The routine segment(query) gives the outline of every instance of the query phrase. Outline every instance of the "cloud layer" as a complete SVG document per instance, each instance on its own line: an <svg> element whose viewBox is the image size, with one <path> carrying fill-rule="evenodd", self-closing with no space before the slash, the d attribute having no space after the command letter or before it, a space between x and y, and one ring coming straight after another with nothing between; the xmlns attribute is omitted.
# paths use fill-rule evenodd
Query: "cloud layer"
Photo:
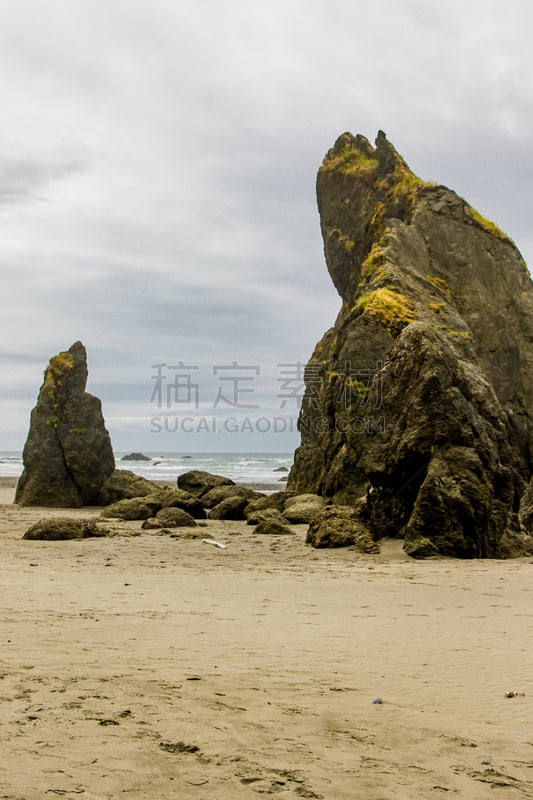
<svg viewBox="0 0 533 800"><path fill-rule="evenodd" d="M30 0L0 8L0 55L4 114L0 130L0 240L4 333L1 349L3 450L22 446L44 366L50 356L81 338L89 351L90 389L100 396L116 449L291 449L298 436L243 437L217 443L210 439L150 435L152 364L201 363L206 391L212 391L212 365L234 361L261 365L261 412L275 413L278 363L304 361L339 309L339 300L325 270L315 202L315 174L326 151L342 131L360 132L372 139L380 127L421 177L451 186L513 237L529 264L533 263L531 134L533 121L533 65L529 37L533 22L533 7L525 0L468 3L380 0L364 5L346 0L273 0L269 3L204 0L191 4L136 0L56 0L48 4Z"/></svg>

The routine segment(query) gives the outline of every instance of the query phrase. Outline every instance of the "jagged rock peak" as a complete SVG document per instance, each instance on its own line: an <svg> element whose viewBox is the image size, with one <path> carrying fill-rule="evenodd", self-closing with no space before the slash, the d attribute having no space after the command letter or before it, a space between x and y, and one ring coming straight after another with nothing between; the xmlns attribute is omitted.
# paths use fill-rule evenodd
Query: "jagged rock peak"
<svg viewBox="0 0 533 800"><path fill-rule="evenodd" d="M513 241L490 221L486 219L455 193L444 186L422 180L409 167L407 163L388 140L383 132L379 131L373 147L363 135L342 134L325 156L317 176L317 197L327 265L336 288L345 303L352 300L362 272L371 267L377 253L371 250L383 244L390 229L390 220L399 220L409 224L420 202L431 204L440 213L450 214L466 225L480 228L513 246Z"/></svg>
<svg viewBox="0 0 533 800"><path fill-rule="evenodd" d="M449 188L420 181L381 131L373 147L365 137L343 133L326 155L317 175L317 199L327 267L344 304L335 324L317 345L306 371L306 391L300 417L301 444L288 483L289 490L316 493L345 505L365 500L365 521L374 536L402 536L411 555L500 556L520 552L530 546L530 490L525 492L533 471L533 283L519 251L506 235Z"/></svg>
<svg viewBox="0 0 533 800"><path fill-rule="evenodd" d="M115 465L111 442L103 419L100 400L85 391L88 374L86 348L78 340L67 350L52 357L45 371L37 402L31 414L30 428L23 453L24 471L17 485L15 502L24 505L75 507L99 503L104 482L113 473Z"/></svg>

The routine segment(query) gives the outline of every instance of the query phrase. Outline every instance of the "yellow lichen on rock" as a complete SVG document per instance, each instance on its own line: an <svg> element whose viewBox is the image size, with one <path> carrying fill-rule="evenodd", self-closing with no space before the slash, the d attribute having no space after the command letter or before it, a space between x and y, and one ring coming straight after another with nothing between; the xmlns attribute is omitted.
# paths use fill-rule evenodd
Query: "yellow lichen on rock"
<svg viewBox="0 0 533 800"><path fill-rule="evenodd" d="M395 336L408 324L416 319L416 316L412 302L404 295L384 287L360 296L353 310L369 314L386 327L389 332Z"/></svg>

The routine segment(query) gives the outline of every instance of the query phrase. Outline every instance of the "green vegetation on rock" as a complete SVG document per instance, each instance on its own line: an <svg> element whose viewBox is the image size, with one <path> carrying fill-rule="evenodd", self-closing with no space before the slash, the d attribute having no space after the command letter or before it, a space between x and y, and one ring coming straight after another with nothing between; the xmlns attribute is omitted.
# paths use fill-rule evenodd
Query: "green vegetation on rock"
<svg viewBox="0 0 533 800"><path fill-rule="evenodd" d="M41 392L47 394L53 408L57 410L57 391L61 384L63 379L70 371L74 365L74 359L72 354L67 351L63 351L49 360L49 364L45 371L43 384Z"/></svg>
<svg viewBox="0 0 533 800"><path fill-rule="evenodd" d="M436 288L444 292L449 295L452 294L448 284L445 279L440 278L440 277L428 274L426 277L429 282Z"/></svg>
<svg viewBox="0 0 533 800"><path fill-rule="evenodd" d="M482 215L473 207L469 205L468 207L471 213L473 218L478 225L489 233L504 241L514 245L513 241L492 221Z"/></svg>
<svg viewBox="0 0 533 800"><path fill-rule="evenodd" d="M376 172L379 166L379 161L351 144L347 143L339 154L329 151L324 160L322 166L323 170L339 170L347 174L362 174L371 175Z"/></svg>
<svg viewBox="0 0 533 800"><path fill-rule="evenodd" d="M398 335L405 326L416 319L416 316L412 302L404 295L384 287L362 295L355 305L354 310L369 314L386 327L392 335Z"/></svg>

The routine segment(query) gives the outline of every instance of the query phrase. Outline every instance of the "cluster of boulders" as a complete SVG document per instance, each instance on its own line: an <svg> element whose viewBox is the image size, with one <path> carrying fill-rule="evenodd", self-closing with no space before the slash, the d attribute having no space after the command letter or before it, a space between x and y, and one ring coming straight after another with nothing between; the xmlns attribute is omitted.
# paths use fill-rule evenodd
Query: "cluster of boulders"
<svg viewBox="0 0 533 800"><path fill-rule="evenodd" d="M352 508L328 505L323 498L315 494L298 494L288 491L278 491L267 495L244 486L235 484L231 479L199 470L192 470L178 477L177 488L169 487L162 488L142 478L142 495L112 503L103 510L102 517L129 520L143 520L142 529L195 528L200 520L242 520L255 527L254 533L272 535L286 535L294 532L290 525L308 524L309 528L306 541L315 547L333 547L353 545L363 552L378 552L378 548L367 529Z"/></svg>
<svg viewBox="0 0 533 800"><path fill-rule="evenodd" d="M145 479L135 485L139 496L114 501L103 510L102 517L129 520L143 520L143 528L147 529L186 527L195 527L198 520L246 520L257 526L262 523L259 532L292 533L288 523L309 521L313 515L313 509L317 510L323 503L322 499L315 496L292 497L293 493L282 492L266 495L236 483L229 478L198 470L191 470L178 477L177 488L160 486ZM291 506L298 499L302 501L299 514L284 515L286 505Z"/></svg>
<svg viewBox="0 0 533 800"><path fill-rule="evenodd" d="M187 529L179 534L181 538L203 538L204 520L241 520L254 527L254 533L274 536L294 534L293 525L309 524L306 541L314 547L341 547L351 545L363 553L375 553L380 551L362 520L360 509L332 505L316 494L297 494L288 490L265 494L235 483L231 479L194 469L178 477L177 487L163 486L130 473L117 480L114 492L123 499L115 499L101 511L101 518L142 521L142 529L163 531ZM105 536L108 532L99 521L58 517L39 521L25 533L24 539L58 540ZM122 497L132 491L136 492L136 496Z"/></svg>

